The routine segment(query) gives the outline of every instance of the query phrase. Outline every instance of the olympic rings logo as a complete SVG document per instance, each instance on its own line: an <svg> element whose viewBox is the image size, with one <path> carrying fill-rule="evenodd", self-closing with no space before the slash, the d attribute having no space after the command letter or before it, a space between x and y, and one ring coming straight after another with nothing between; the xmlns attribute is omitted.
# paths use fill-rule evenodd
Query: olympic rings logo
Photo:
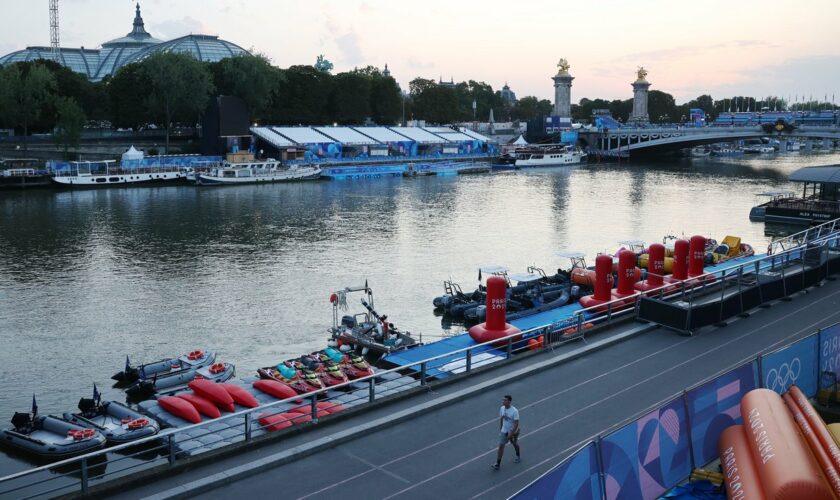
<svg viewBox="0 0 840 500"><path fill-rule="evenodd" d="M774 368L770 369L766 375L765 384L766 387L778 393L780 393L785 390L790 386L795 384L801 372L801 363L798 357L792 360L789 365L787 362L781 364L778 369Z"/></svg>

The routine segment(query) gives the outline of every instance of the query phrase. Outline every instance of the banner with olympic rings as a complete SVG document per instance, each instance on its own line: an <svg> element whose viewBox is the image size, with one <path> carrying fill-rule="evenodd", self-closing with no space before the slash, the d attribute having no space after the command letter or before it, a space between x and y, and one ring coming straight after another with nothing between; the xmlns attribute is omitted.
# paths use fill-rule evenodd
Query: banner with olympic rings
<svg viewBox="0 0 840 500"><path fill-rule="evenodd" d="M761 367L763 387L774 391L781 395L792 385L796 384L805 395L811 397L817 393L818 367L817 359L818 347L818 335L812 335L771 353L761 356Z"/></svg>

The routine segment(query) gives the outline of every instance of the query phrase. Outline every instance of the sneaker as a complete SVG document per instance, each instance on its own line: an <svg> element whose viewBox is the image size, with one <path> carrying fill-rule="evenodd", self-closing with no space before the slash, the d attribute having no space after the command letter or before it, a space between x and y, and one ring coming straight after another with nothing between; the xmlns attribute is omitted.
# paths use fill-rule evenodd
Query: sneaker
<svg viewBox="0 0 840 500"><path fill-rule="evenodd" d="M491 465L491 469L495 470L499 470L500 469L500 465L495 463Z"/></svg>
<svg viewBox="0 0 840 500"><path fill-rule="evenodd" d="M521 462L521 458L518 456L517 455L514 459L514 463L519 463Z"/></svg>

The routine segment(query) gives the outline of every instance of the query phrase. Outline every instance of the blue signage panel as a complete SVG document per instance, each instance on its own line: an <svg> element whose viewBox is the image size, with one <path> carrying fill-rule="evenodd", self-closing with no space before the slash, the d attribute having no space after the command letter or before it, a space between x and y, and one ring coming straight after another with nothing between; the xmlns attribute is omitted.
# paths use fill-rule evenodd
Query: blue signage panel
<svg viewBox="0 0 840 500"><path fill-rule="evenodd" d="M686 400L691 428L691 435L694 464L701 466L711 461L718 456L717 444L720 433L729 426L742 423L740 412L740 402L743 395L757 387L757 362L750 362L698 387L686 392Z"/></svg>
<svg viewBox="0 0 840 500"><path fill-rule="evenodd" d="M691 465L688 427L683 399L678 398L604 438L600 442L604 470L606 499L655 499L689 475L691 471Z"/></svg>
<svg viewBox="0 0 840 500"><path fill-rule="evenodd" d="M840 380L840 324L836 324L820 331L819 336L819 361L820 372L831 372L836 374Z"/></svg>
<svg viewBox="0 0 840 500"><path fill-rule="evenodd" d="M570 499L585 500L602 498L595 443L590 443L585 447L515 495L513 498L517 500Z"/></svg>
<svg viewBox="0 0 840 500"><path fill-rule="evenodd" d="M803 392L808 397L816 396L818 380L818 364L817 360L818 338L816 334L808 337L777 351L761 356L761 364L763 387L773 390L779 394L783 394L791 385L796 384Z"/></svg>

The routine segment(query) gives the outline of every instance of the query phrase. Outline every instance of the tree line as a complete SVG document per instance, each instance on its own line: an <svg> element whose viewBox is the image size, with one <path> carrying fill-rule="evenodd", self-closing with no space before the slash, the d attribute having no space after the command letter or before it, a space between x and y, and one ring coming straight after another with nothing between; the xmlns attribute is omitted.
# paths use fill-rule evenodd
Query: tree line
<svg viewBox="0 0 840 500"><path fill-rule="evenodd" d="M552 101L528 95L512 103L504 100L501 93L485 82L473 80L445 83L419 77L411 80L407 93L389 76L373 65L332 75L332 64L322 57L313 65L296 65L285 68L274 67L263 55L242 55L211 63L199 62L190 55L178 53L157 53L139 62L124 66L114 75L97 82L90 82L82 75L49 60L16 63L0 68L0 127L11 128L25 136L35 132L52 132L55 140L66 148L77 145L85 124L108 123L115 127L138 130L153 124L165 131L168 147L170 129L177 124L192 125L198 123L212 95L231 95L241 97L247 105L253 122L283 125L364 124L392 125L415 119L437 124L488 120L491 109L497 122L528 120L552 114ZM705 94L679 106L669 93L654 90L649 93L648 112L652 123L687 121L690 108L701 108L713 119L724 111L788 108L784 100L776 98L762 100L742 95L716 100ZM632 110L632 99L611 100L583 98L571 108L573 121L589 122L595 109L606 109L618 120L627 121ZM829 109L829 103L795 103L791 109Z"/></svg>

